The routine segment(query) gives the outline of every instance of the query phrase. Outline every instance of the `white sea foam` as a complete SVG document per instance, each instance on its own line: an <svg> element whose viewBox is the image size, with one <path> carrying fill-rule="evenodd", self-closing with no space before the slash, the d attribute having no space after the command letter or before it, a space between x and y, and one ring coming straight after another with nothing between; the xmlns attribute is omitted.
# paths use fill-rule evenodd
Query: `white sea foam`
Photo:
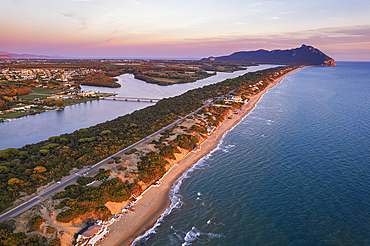
<svg viewBox="0 0 370 246"><path fill-rule="evenodd" d="M181 185L185 179L189 178L191 173L195 170L204 165L204 161L208 159L219 147L222 141L220 141L220 144L207 155L203 157L197 162L183 173L174 183L169 193L170 198L171 202L170 207L166 209L158 219L152 228L151 228L142 235L136 238L131 245L137 245L141 242L143 241L147 241L152 235L156 234L156 229L164 222L164 218L168 215L172 213L172 211L176 209L181 207L183 205L183 201L181 200L182 196L179 193Z"/></svg>
<svg viewBox="0 0 370 246"><path fill-rule="evenodd" d="M208 233L204 233L199 230L195 227L192 227L192 229L186 233L186 234L183 240L186 241L181 245L185 246L186 245L190 245L196 240L202 236L203 241L204 240L204 236L207 236L208 238L208 240L214 238L220 238L225 236L221 234Z"/></svg>
<svg viewBox="0 0 370 246"><path fill-rule="evenodd" d="M236 146L232 144L230 144L226 146L221 146L223 147L219 149L226 153L227 153L230 151L228 150L232 148Z"/></svg>
<svg viewBox="0 0 370 246"><path fill-rule="evenodd" d="M251 119L261 120L262 121L267 121L265 119L258 117L254 116L250 116Z"/></svg>
<svg viewBox="0 0 370 246"><path fill-rule="evenodd" d="M192 228L192 229L186 233L185 238L184 236L185 244L185 245L189 245L187 244L190 243L197 239L201 234L199 230L197 228L193 227Z"/></svg>
<svg viewBox="0 0 370 246"><path fill-rule="evenodd" d="M207 221L207 225L214 225L218 226L219 225L223 226L226 225L220 222L218 223L212 221L213 218Z"/></svg>
<svg viewBox="0 0 370 246"><path fill-rule="evenodd" d="M147 241L152 235L156 234L156 229L164 223L166 216L172 213L175 209L179 208L184 204L181 199L182 197L179 192L181 185L185 179L189 178L191 173L195 170L202 169L204 166L209 167L209 166L205 161L211 157L216 151L220 150L223 143L223 140L227 134L231 131L237 126L244 120L246 115L242 120L227 131L223 134L220 140L218 145L206 155L202 157L199 161L194 164L181 175L174 183L169 193L169 195L171 202L170 207L165 210L157 220L153 226L153 227L146 231L143 235L139 236L132 242L131 246L137 245L141 242ZM182 245L188 245L187 243Z"/></svg>
<svg viewBox="0 0 370 246"><path fill-rule="evenodd" d="M225 236L221 234L207 233L202 233L202 235L206 235L210 238L218 238L225 237Z"/></svg>

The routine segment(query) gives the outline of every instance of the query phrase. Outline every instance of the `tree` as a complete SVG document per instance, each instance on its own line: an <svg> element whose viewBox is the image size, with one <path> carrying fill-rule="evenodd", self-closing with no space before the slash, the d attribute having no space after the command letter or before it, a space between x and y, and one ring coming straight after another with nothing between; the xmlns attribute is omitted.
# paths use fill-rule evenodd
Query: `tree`
<svg viewBox="0 0 370 246"><path fill-rule="evenodd" d="M61 240L57 237L58 238L53 239L49 245L50 246L61 246Z"/></svg>
<svg viewBox="0 0 370 246"><path fill-rule="evenodd" d="M54 102L56 106L61 107L65 106L64 105L63 101L61 100L55 100Z"/></svg>
<svg viewBox="0 0 370 246"><path fill-rule="evenodd" d="M31 228L27 231L29 232L36 231L40 229L41 225L41 224L45 222L45 218L44 220L40 215L37 215L33 217L29 220L30 225L31 223Z"/></svg>

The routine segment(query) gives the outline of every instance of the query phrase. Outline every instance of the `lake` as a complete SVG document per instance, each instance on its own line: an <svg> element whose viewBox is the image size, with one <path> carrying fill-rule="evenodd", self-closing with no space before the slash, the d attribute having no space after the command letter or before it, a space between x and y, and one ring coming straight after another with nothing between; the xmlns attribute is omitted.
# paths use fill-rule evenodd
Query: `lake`
<svg viewBox="0 0 370 246"><path fill-rule="evenodd" d="M52 136L56 136L65 133L70 133L81 128L85 128L107 121L143 108L153 104L148 102L132 102L104 100L98 100L69 106L61 111L52 110L41 114L28 116L7 122L0 123L0 150L11 147L15 148L19 148L25 145L42 141L47 139ZM91 90L116 93L120 96L159 98L173 97L181 94L189 90L197 88L222 81L228 78L234 78L249 72L257 71L271 67L276 67L276 65L263 65L250 67L246 70L238 71L231 73L219 72L214 76L191 83L173 85L169 86L161 86L154 84L150 84L140 80L135 79L133 74L124 74L116 77L121 85L121 88L113 88L86 86L81 86L82 90L87 91Z"/></svg>

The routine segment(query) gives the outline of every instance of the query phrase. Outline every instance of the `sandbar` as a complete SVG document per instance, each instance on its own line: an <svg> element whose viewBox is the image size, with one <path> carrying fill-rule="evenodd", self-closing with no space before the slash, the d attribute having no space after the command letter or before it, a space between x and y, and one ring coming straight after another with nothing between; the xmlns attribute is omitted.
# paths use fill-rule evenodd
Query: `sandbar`
<svg viewBox="0 0 370 246"><path fill-rule="evenodd" d="M262 91L257 94L252 96L249 101L239 110L238 114L233 114L232 119L226 119L213 133L213 134L202 143L200 151L195 153L191 152L176 165L162 180L162 184L158 187L154 187L147 191L135 207L134 213L126 213L120 220L109 226L110 232L109 236L100 243L101 246L129 245L140 235L144 234L146 230L150 229L152 226L161 215L170 205L169 191L171 190L172 186L176 179L190 167L215 148L218 144L223 134L234 126L241 120L253 109L264 93L282 80L288 74L297 70L296 69L276 79L272 82Z"/></svg>

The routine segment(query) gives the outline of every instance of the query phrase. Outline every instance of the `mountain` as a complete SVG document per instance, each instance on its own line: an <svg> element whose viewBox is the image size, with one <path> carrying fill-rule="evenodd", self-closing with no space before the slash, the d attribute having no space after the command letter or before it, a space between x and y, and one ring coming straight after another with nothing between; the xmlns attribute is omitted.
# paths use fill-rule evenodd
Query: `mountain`
<svg viewBox="0 0 370 246"><path fill-rule="evenodd" d="M268 51L263 49L255 51L244 51L236 52L228 56L213 57L203 58L202 61L238 61L260 63L273 63L295 65L307 65L330 66L336 66L334 59L333 59L314 47L305 45L303 44L301 47L293 49L285 50L276 50Z"/></svg>
<svg viewBox="0 0 370 246"><path fill-rule="evenodd" d="M19 54L11 53L3 51L0 51L0 58L5 58L9 59L16 58L25 59L29 58L33 59L38 58L44 59L57 58L63 58L59 56L49 56L43 55L25 54Z"/></svg>

